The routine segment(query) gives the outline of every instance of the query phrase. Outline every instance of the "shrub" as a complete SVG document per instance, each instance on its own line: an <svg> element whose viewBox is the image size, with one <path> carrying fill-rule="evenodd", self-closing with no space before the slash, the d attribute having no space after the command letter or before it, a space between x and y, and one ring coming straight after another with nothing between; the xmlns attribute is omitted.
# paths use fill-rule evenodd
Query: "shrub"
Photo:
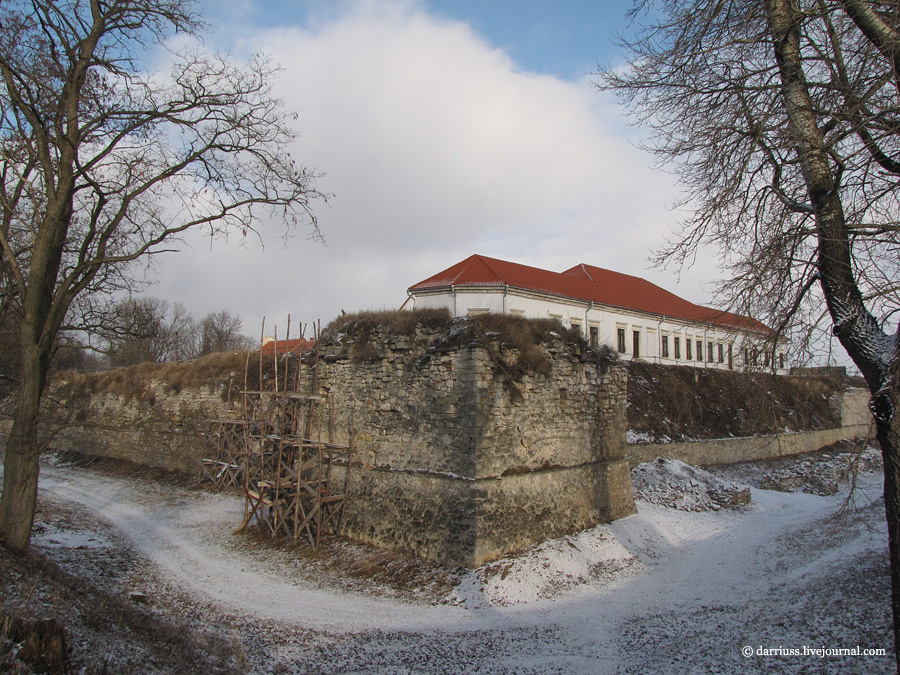
<svg viewBox="0 0 900 675"><path fill-rule="evenodd" d="M633 361L628 364L628 429L652 441L679 441L772 434L788 431L804 431L838 427L841 423L839 413L830 403L831 397L840 392L842 384L829 377L788 377L762 373L746 373L679 366L666 366Z"/></svg>

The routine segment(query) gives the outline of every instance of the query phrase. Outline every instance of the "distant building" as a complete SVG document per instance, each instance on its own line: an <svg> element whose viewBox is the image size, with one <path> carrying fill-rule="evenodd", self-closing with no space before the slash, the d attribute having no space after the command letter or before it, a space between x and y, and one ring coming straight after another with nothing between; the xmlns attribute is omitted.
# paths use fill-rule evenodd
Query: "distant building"
<svg viewBox="0 0 900 675"><path fill-rule="evenodd" d="M582 264L560 273L478 255L474 255L410 287L404 308L448 308L455 318L491 312L534 318L558 319L564 326L579 330L593 346L607 345L626 359L640 359L658 363L727 369L770 369L771 350L762 346L772 333L771 329L753 318L693 304L641 278ZM782 347L775 354L775 370L786 375L788 366Z"/></svg>
<svg viewBox="0 0 900 675"><path fill-rule="evenodd" d="M306 339L302 338L282 340L277 340L273 337L267 336L263 338L260 350L262 354L276 354L305 353L314 349L316 344L315 339Z"/></svg>

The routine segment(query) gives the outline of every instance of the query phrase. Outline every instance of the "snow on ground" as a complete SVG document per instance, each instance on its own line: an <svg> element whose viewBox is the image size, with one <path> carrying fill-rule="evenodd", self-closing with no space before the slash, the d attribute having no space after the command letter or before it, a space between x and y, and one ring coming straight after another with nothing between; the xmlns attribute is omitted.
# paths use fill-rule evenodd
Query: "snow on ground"
<svg viewBox="0 0 900 675"><path fill-rule="evenodd" d="M880 469L882 464L880 450L874 446L867 446L859 449L846 440L812 455L789 456L754 462L745 462L718 467L714 470L718 476L768 490L789 491L801 490L810 494L827 495L837 493L840 482L851 480L856 473L866 474Z"/></svg>
<svg viewBox="0 0 900 675"><path fill-rule="evenodd" d="M484 565L476 570L466 572L447 602L473 609L493 606L502 607L555 597L585 585L601 586L610 582L623 579L640 567L636 557L605 528L599 527L567 537L551 540L532 547L520 554Z"/></svg>
<svg viewBox="0 0 900 675"><path fill-rule="evenodd" d="M880 474L870 472L858 478L853 509L846 509L847 483L831 496L751 488L752 502L739 508L692 512L638 500L638 514L542 545L471 571L453 571L456 586L435 597L434 568L423 567L411 576L408 592L396 592L384 584L365 584L286 547L253 545L230 531L242 520L241 499L50 463L41 470L41 500L70 506L103 521L103 528L78 530L78 522L40 522L33 545L62 564L81 555L86 562L118 548L139 559L138 572L120 583L124 591L144 590L158 608L210 627L240 646L242 666L252 673L787 673L894 673L894 656L804 655L802 649L889 649L890 623L887 547ZM764 649L797 649L800 655L763 653ZM416 593L419 582L430 592Z"/></svg>
<svg viewBox="0 0 900 675"><path fill-rule="evenodd" d="M716 510L749 503L751 497L749 488L739 486L731 482L723 481L707 471L689 465L679 460L659 457L654 461L638 465L631 471L635 499L687 511L697 511Z"/></svg>

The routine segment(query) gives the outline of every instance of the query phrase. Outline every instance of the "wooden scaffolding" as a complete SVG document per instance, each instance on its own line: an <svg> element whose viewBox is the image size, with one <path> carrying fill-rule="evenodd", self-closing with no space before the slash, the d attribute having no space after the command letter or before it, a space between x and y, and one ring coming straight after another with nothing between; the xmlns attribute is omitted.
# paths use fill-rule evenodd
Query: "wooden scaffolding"
<svg viewBox="0 0 900 675"><path fill-rule="evenodd" d="M216 421L209 439L215 455L200 462L204 477L222 488L237 488L244 496L244 518L237 531L242 531L255 521L260 534L276 537L283 536L295 543L304 538L315 550L324 534L339 534L349 485L354 433L352 417L349 424L347 445L335 443L333 400L318 391L318 334L308 354L291 353L290 340L270 342L259 354L258 390L247 387L250 358L248 353L242 397L242 419ZM311 371L309 392L300 391L305 358ZM323 439L322 417L327 417L327 428ZM305 344L302 330L299 344Z"/></svg>
<svg viewBox="0 0 900 675"><path fill-rule="evenodd" d="M201 480L213 483L217 488L242 490L247 457L244 447L245 428L245 420L241 419L209 421L210 431L205 434L211 457L200 459Z"/></svg>

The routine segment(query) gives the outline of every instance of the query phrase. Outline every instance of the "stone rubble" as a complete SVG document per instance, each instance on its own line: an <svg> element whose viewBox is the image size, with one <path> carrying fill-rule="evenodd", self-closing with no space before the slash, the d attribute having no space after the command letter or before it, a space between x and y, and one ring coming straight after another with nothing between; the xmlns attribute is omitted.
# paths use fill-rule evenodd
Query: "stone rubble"
<svg viewBox="0 0 900 675"><path fill-rule="evenodd" d="M734 483L722 480L704 470L687 464L679 460L659 457L655 461L637 465L631 472L635 499L685 511L713 511L747 504L751 501L750 488L738 486Z"/></svg>
<svg viewBox="0 0 900 675"><path fill-rule="evenodd" d="M785 492L801 491L805 493L825 496L838 493L839 483L847 481L854 471L869 473L883 468L880 450L873 445L858 445L845 441L818 452L794 456L788 456L756 462L746 462L716 467L711 470L720 478L747 484L757 488Z"/></svg>

